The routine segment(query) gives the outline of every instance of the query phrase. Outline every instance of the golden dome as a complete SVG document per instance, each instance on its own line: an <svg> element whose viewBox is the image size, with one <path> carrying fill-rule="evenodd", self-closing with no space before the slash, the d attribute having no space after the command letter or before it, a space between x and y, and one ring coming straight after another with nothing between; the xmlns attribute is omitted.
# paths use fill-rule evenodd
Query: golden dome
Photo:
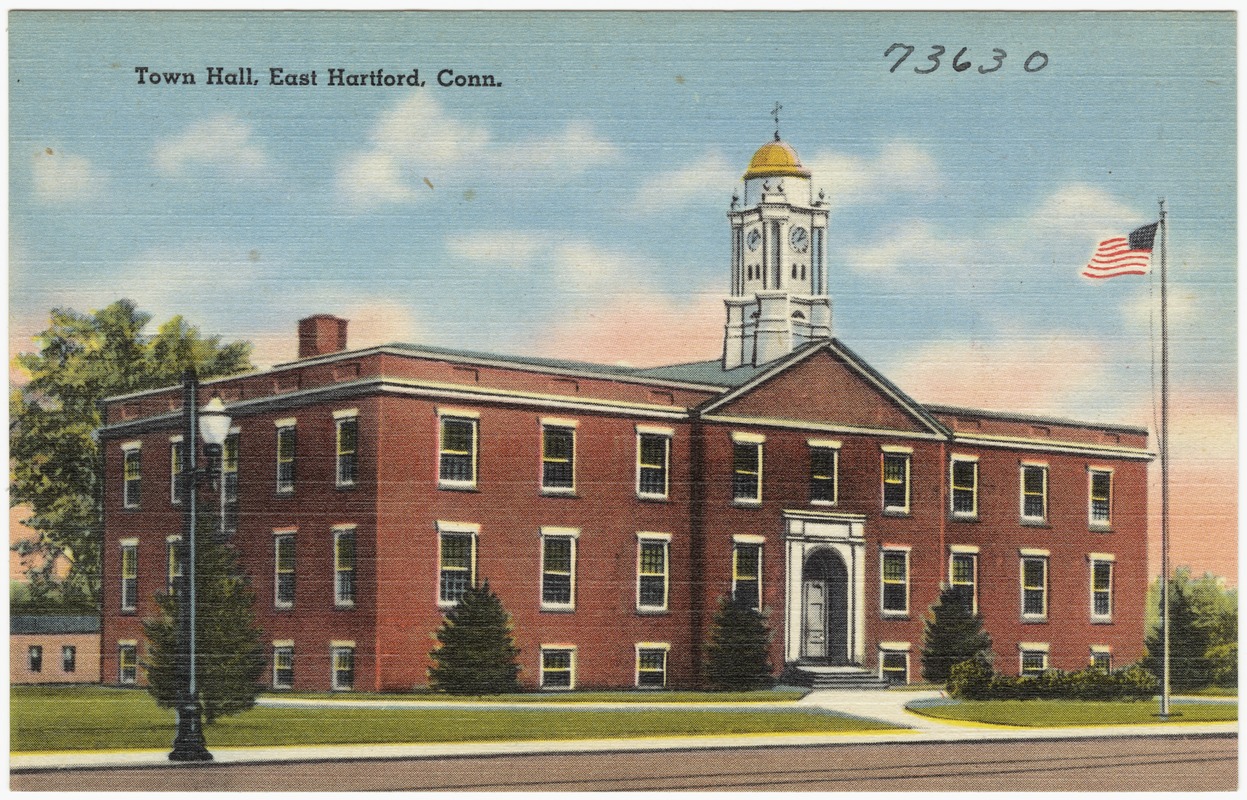
<svg viewBox="0 0 1247 800"><path fill-rule="evenodd" d="M796 152L789 144L778 138L761 146L755 153L743 178L745 180L756 178L789 176L807 178L811 176L811 172L802 165Z"/></svg>

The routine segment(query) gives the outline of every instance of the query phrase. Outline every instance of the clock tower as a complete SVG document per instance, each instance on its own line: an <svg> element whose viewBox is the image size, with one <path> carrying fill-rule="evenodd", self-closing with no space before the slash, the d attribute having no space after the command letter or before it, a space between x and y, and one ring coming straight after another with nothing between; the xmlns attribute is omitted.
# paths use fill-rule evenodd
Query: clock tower
<svg viewBox="0 0 1247 800"><path fill-rule="evenodd" d="M812 194L811 173L801 163L795 150L780 138L777 129L774 140L757 149L743 177L744 197L734 194L728 216L731 233L731 289L727 298L723 369L766 364L813 340L831 338L831 309L827 289L826 235L829 212L822 190L816 199Z"/></svg>

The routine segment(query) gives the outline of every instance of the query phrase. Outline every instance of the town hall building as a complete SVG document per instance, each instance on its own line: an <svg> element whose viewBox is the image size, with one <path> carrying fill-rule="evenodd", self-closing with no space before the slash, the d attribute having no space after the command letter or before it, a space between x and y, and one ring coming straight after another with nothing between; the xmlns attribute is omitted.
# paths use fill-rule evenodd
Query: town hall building
<svg viewBox="0 0 1247 800"><path fill-rule="evenodd" d="M252 580L269 663L265 679L273 689L399 691L426 686L434 632L468 587L488 581L513 619L524 685L544 689L697 686L712 618L725 598L741 598L767 615L774 673L799 682L828 667L853 668L895 684L920 680L923 617L946 585L984 618L998 670L1012 674L1130 664L1142 655L1147 566L1147 429L921 404L833 336L827 253L829 205L792 147L777 137L757 150L727 214L730 229L723 353L713 361L637 368L397 344L350 350L346 320L319 314L298 323L298 359L271 369L202 383L199 404L220 396L234 425L222 457L224 526ZM143 619L157 614L155 597L174 584L184 501L177 479L188 443L181 441L180 386L107 399L100 437L105 469L101 659L105 684L142 684Z"/></svg>

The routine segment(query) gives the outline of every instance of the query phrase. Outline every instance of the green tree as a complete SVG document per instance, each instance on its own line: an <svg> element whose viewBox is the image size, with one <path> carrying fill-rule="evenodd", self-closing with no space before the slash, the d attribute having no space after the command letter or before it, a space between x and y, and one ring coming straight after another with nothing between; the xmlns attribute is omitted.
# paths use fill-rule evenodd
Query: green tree
<svg viewBox="0 0 1247 800"><path fill-rule="evenodd" d="M433 688L453 694L474 695L496 694L519 691L517 659L521 650L513 642L511 618L486 581L481 587L468 589L458 603L446 616L435 637L440 644L429 654L435 663L429 671L430 684Z"/></svg>
<svg viewBox="0 0 1247 800"><path fill-rule="evenodd" d="M751 607L747 601L726 599L721 602L714 618L706 651L705 680L711 689L731 691L767 688L774 683L769 656L770 631L763 615Z"/></svg>
<svg viewBox="0 0 1247 800"><path fill-rule="evenodd" d="M955 587L949 586L943 590L924 622L924 639L922 655L922 673L924 680L933 683L946 683L953 666L979 656L990 657L991 641L982 624L982 618L971 610L964 596Z"/></svg>
<svg viewBox="0 0 1247 800"><path fill-rule="evenodd" d="M206 725L221 717L246 711L252 707L262 687L259 681L266 667L262 636L254 615L255 598L249 579L240 567L234 547L220 538L217 521L211 513L201 519L196 538L196 682ZM161 707L174 708L178 700L181 682L177 667L179 638L178 614L179 602L175 593L157 595L159 615L143 621L148 646L144 666L148 681L148 691Z"/></svg>
<svg viewBox="0 0 1247 800"><path fill-rule="evenodd" d="M1170 577L1170 687L1175 691L1188 691L1205 687L1213 683L1229 686L1237 685L1237 591L1225 588L1223 580L1209 574L1194 579L1188 568L1178 567ZM1148 654L1144 661L1146 667L1160 679L1163 648L1160 626L1160 582L1158 578L1148 591L1148 632L1146 644Z"/></svg>
<svg viewBox="0 0 1247 800"><path fill-rule="evenodd" d="M34 596L56 593L71 605L98 602L102 524L101 459L95 432L102 423L98 402L106 397L179 383L183 369L193 365L204 378L251 370L249 342L222 343L219 336L205 336L179 316L161 325L153 336L142 333L152 316L137 310L132 300L119 300L101 310L83 314L60 308L51 311L49 327L37 337L38 352L18 354L16 362L28 379L10 392L11 504L30 508L31 516L23 521L38 533L38 540L18 545L19 551L43 556L28 574ZM69 576L58 582L53 572L57 560L69 562Z"/></svg>

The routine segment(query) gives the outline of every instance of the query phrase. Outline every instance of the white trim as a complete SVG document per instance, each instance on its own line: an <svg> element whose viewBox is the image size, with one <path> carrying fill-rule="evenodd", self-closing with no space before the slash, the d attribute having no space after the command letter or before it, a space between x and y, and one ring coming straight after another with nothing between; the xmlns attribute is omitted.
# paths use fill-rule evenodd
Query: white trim
<svg viewBox="0 0 1247 800"><path fill-rule="evenodd" d="M1112 648L1108 645L1091 644L1088 649L1092 653L1105 653L1112 654Z"/></svg>
<svg viewBox="0 0 1247 800"><path fill-rule="evenodd" d="M352 597L348 599L339 598L338 576L343 570L339 569L338 553L338 544L341 535L350 534L354 540L357 527L352 525L336 525L331 529L333 537L333 550L334 604L335 608L355 608L358 592L358 557L357 542L353 542L352 555L354 561L350 568Z"/></svg>
<svg viewBox="0 0 1247 800"><path fill-rule="evenodd" d="M843 443L839 440L829 439L807 438L807 445L813 448L832 449L837 450L841 449Z"/></svg>
<svg viewBox="0 0 1247 800"><path fill-rule="evenodd" d="M912 446L894 445L881 444L880 447L881 452L895 454L907 454L912 455L914 451Z"/></svg>
<svg viewBox="0 0 1247 800"><path fill-rule="evenodd" d="M297 417L288 417L275 420L274 423L274 427L276 428L297 427Z"/></svg>
<svg viewBox="0 0 1247 800"><path fill-rule="evenodd" d="M575 495L577 491L577 450L579 435L577 428L578 422L574 420L547 417L540 420L539 429L540 440L539 469L538 481L541 494L546 495ZM548 462L546 450L546 430L570 430L572 438L570 456L567 462L571 469L571 484L567 486L546 486L545 481L546 476L545 466ZM559 460L551 460L549 463L558 464L564 463Z"/></svg>
<svg viewBox="0 0 1247 800"><path fill-rule="evenodd" d="M133 440L120 444L119 448L123 451L129 451L140 450L142 447L142 441L138 440Z"/></svg>
<svg viewBox="0 0 1247 800"><path fill-rule="evenodd" d="M1019 548L1019 557L1038 557L1046 558L1050 557L1050 551L1046 549L1036 548Z"/></svg>
<svg viewBox="0 0 1247 800"><path fill-rule="evenodd" d="M279 600L280 584L279 577L283 574L279 570L280 561L278 557L278 537L290 537L292 544L297 545L297 529L290 528L273 531L274 576L273 599L274 608L281 609L294 608L294 600L287 601ZM297 577L297 552L296 554L295 574ZM335 562L336 560L336 546L335 548Z"/></svg>
<svg viewBox="0 0 1247 800"><path fill-rule="evenodd" d="M949 545L949 552L952 554L966 554L977 555L980 551L980 547L976 545Z"/></svg>
<svg viewBox="0 0 1247 800"><path fill-rule="evenodd" d="M764 536L748 534L733 534L732 538L733 544L750 544L763 545L767 542Z"/></svg>
<svg viewBox="0 0 1247 800"><path fill-rule="evenodd" d="M271 643L271 647L276 648L281 647L294 648L294 640L273 640Z"/></svg>
<svg viewBox="0 0 1247 800"><path fill-rule="evenodd" d="M1049 558L1046 550L1031 550L1021 549L1019 560L1019 617L1025 621L1047 621L1050 608L1050 569ZM1026 593L1028 589L1026 582L1026 570L1025 566L1027 560L1041 561L1043 568L1043 584L1041 588L1032 587L1030 591L1042 591L1043 610L1037 612L1026 612Z"/></svg>
<svg viewBox="0 0 1247 800"><path fill-rule="evenodd" d="M347 647L351 648L355 648L356 644L354 640L334 640L330 642L331 648Z"/></svg>
<svg viewBox="0 0 1247 800"><path fill-rule="evenodd" d="M132 646L137 647L137 640L117 640L117 647L126 646Z"/></svg>
<svg viewBox="0 0 1247 800"><path fill-rule="evenodd" d="M1088 491L1087 500L1088 525L1091 530L1103 531L1111 529L1114 509L1114 473L1113 468L1093 466L1089 465L1086 469L1088 480L1087 487ZM1108 506L1106 519L1095 519L1094 514L1094 483L1096 475L1107 475L1108 483L1107 502Z"/></svg>
<svg viewBox="0 0 1247 800"><path fill-rule="evenodd" d="M824 423L759 417L754 418L702 413L701 420L736 425L751 425L792 429L816 432L824 432L850 434L862 434L939 441L946 440L946 437L933 433L928 433Z"/></svg>
<svg viewBox="0 0 1247 800"><path fill-rule="evenodd" d="M673 539L671 533L644 531L640 531L635 534L637 539L659 540L669 542Z"/></svg>
<svg viewBox="0 0 1247 800"><path fill-rule="evenodd" d="M881 615L886 618L908 617L910 613L911 587L910 546L897 546L884 544L880 546L880 557L879 561L880 571L880 602L879 607ZM905 572L904 581L904 609L886 609L886 587L893 584L884 583L886 572L885 568L886 556L889 552L903 555Z"/></svg>
<svg viewBox="0 0 1247 800"><path fill-rule="evenodd" d="M178 443L182 442L184 438L183 434L177 434L168 436L170 444Z"/></svg>
<svg viewBox="0 0 1247 800"><path fill-rule="evenodd" d="M556 417L540 417L539 422L541 426L572 428L577 428L579 424L579 420L570 418Z"/></svg>
<svg viewBox="0 0 1247 800"><path fill-rule="evenodd" d="M340 409L332 412L333 419L340 420L345 418L358 417L359 413L358 408L348 408L346 409Z"/></svg>
<svg viewBox="0 0 1247 800"><path fill-rule="evenodd" d="M957 461L973 462L977 463L981 458L977 455L958 453L950 453L950 460Z"/></svg>
<svg viewBox="0 0 1247 800"><path fill-rule="evenodd" d="M470 540L469 564L468 569L468 588L475 588L477 573L477 542L479 534L479 525L468 523L447 522L439 520L436 524L437 530L437 544L436 577L434 583L434 591L436 606L444 609L453 608L458 605L459 600L443 600L441 592L442 584L443 562L442 545L444 536L449 535L469 536Z"/></svg>
<svg viewBox="0 0 1247 800"><path fill-rule="evenodd" d="M559 536L575 538L579 537L581 529L579 528L552 526L540 526L540 536Z"/></svg>
<svg viewBox="0 0 1247 800"><path fill-rule="evenodd" d="M1019 479L1019 517L1021 521L1033 523L1044 523L1048 520L1049 504L1049 468L1046 463L1028 462L1024 461L1019 463L1018 475ZM1040 494L1043 506L1043 512L1040 516L1026 515L1026 473L1027 469L1040 470L1042 477L1042 490Z"/></svg>
<svg viewBox="0 0 1247 800"><path fill-rule="evenodd" d="M736 431L732 431L730 435L733 443L756 444L763 444L766 439L765 435L753 433Z"/></svg>
<svg viewBox="0 0 1247 800"><path fill-rule="evenodd" d="M577 558L579 529L544 526L541 528L539 557L539 592L538 603L541 610L571 611L576 609L577 587ZM569 600L565 602L553 602L545 600L544 581L546 573L545 560L546 545L549 538L565 539L570 541L569 566L568 576L569 584Z"/></svg>
<svg viewBox="0 0 1247 800"><path fill-rule="evenodd" d="M1026 438L977 434L973 436L954 436L953 441L958 444L985 447L1002 447L1014 449L1043 451L1070 454L1106 457L1115 457L1132 460L1151 460L1155 458L1155 454L1144 449L1106 446L1077 442L1031 439Z"/></svg>
<svg viewBox="0 0 1247 800"><path fill-rule="evenodd" d="M435 409L437 417L458 417L479 420L480 416L480 412L476 410L460 407L450 407L438 405Z"/></svg>
<svg viewBox="0 0 1247 800"><path fill-rule="evenodd" d="M455 533L477 535L480 531L480 525L475 523L440 520L436 520L435 525L439 534L444 533Z"/></svg>
<svg viewBox="0 0 1247 800"><path fill-rule="evenodd" d="M539 689L549 691L570 691L576 688L578 653L576 644L539 644L538 663ZM546 651L570 653L568 674L569 680L569 686L549 687L545 685L545 673L544 656Z"/></svg>
<svg viewBox="0 0 1247 800"><path fill-rule="evenodd" d="M888 449L889 446L881 446L880 462L880 492L882 510L884 514L900 514L907 515L911 513L912 505L912 464L913 460L912 449L898 448ZM886 458L891 457L904 457L904 475L903 479L904 495L904 504L899 506L889 506L887 499Z"/></svg>
<svg viewBox="0 0 1247 800"><path fill-rule="evenodd" d="M638 498L654 500L668 500L670 495L671 446L673 439L673 433L667 433L670 429L638 425L634 444L635 452L635 464L634 489ZM664 453L662 469L663 481L663 491L659 493L642 491L641 480L643 466L650 469L658 469L653 465L643 465L641 460L642 456L642 436L659 437L664 443Z"/></svg>
<svg viewBox="0 0 1247 800"><path fill-rule="evenodd" d="M660 649L669 651L671 647L670 643L660 642L638 642L634 645L637 650L644 649Z"/></svg>
<svg viewBox="0 0 1247 800"><path fill-rule="evenodd" d="M1019 462L1019 466L1023 466L1040 467L1046 470L1049 466L1049 461L1021 460Z"/></svg>
<svg viewBox="0 0 1247 800"><path fill-rule="evenodd" d="M1088 561L1098 561L1115 562L1116 559L1115 554L1105 553L1090 553L1086 555Z"/></svg>
<svg viewBox="0 0 1247 800"><path fill-rule="evenodd" d="M883 651L898 652L908 652L912 650L912 646L910 642L891 641L881 641L878 645L879 649Z"/></svg>
<svg viewBox="0 0 1247 800"><path fill-rule="evenodd" d="M1088 566L1089 592L1089 618L1094 623L1104 623L1113 621L1114 607L1115 559L1110 556L1102 559L1089 558ZM1096 598L1097 592L1095 582L1096 567L1102 563L1108 565L1108 585L1107 589L1108 609L1106 613L1096 613Z"/></svg>
<svg viewBox="0 0 1247 800"><path fill-rule="evenodd" d="M241 435L241 430L240 426L236 425L231 425L231 427L229 428L227 436L230 435Z"/></svg>
<svg viewBox="0 0 1247 800"><path fill-rule="evenodd" d="M638 532L636 536L637 540L635 562L635 610L640 613L664 613L669 611L671 574L670 551L671 534L644 532ZM661 542L663 549L663 594L661 604L649 605L642 604L642 551L646 543ZM651 572L647 577L657 577Z"/></svg>
<svg viewBox="0 0 1247 800"><path fill-rule="evenodd" d="M670 427L636 424L635 429L637 434L643 434L663 436L670 438L675 437L675 429Z"/></svg>
<svg viewBox="0 0 1247 800"><path fill-rule="evenodd" d="M949 503L948 512L954 519L971 520L978 518L979 506L979 464L978 457L952 454L949 459ZM972 484L969 488L971 496L971 509L967 511L955 509L957 489L955 475L956 464L968 464L972 465Z"/></svg>
<svg viewBox="0 0 1247 800"><path fill-rule="evenodd" d="M949 553L947 563L948 587L964 586L964 583L953 583L954 564L956 557L970 557L972 566L972 572L970 586L972 596L971 614L978 614L978 591L979 577L978 573L979 561L979 548L975 546L964 546L954 545L949 547Z"/></svg>
<svg viewBox="0 0 1247 800"><path fill-rule="evenodd" d="M480 425L479 412L461 412L456 409L447 409L437 407L437 430L436 471L438 488L463 490L477 488L479 476L480 438ZM447 421L457 421L471 425L471 448L468 454L471 470L471 477L467 479L447 478L442 477L442 456L447 453L444 446L445 425ZM454 455L463 455L460 453L450 453Z"/></svg>
<svg viewBox="0 0 1247 800"><path fill-rule="evenodd" d="M136 537L129 537L127 538L119 539L118 542L119 546L123 547L130 546L137 546L140 540Z"/></svg>
<svg viewBox="0 0 1247 800"><path fill-rule="evenodd" d="M1019 642L1017 646L1020 651L1042 652L1046 653L1050 652L1050 644L1045 642Z"/></svg>

